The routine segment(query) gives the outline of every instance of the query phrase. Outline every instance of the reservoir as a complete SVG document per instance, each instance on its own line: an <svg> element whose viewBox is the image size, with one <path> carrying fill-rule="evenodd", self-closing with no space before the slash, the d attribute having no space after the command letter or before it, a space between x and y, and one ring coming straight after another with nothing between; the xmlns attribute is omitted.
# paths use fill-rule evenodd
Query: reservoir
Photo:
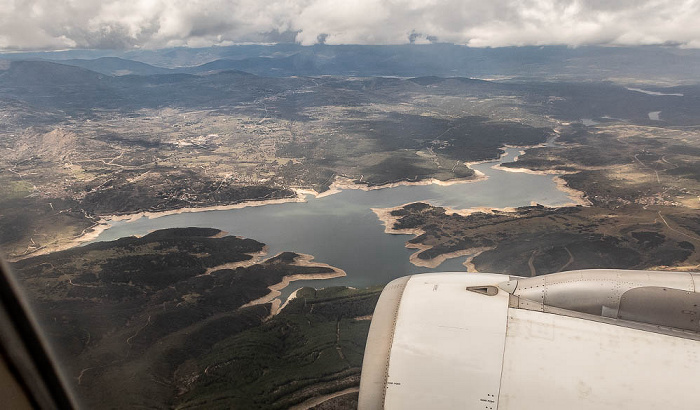
<svg viewBox="0 0 700 410"><path fill-rule="evenodd" d="M112 227L102 232L94 241L105 241L133 235L144 235L154 230L177 227L214 227L235 235L255 239L268 245L268 257L287 250L313 255L316 261L326 263L344 270L348 276L334 279L301 281L293 283L281 292L283 298L299 287L308 286L319 288L339 285L359 287L385 284L395 278L414 273L437 271L467 271L463 264L467 256L447 260L435 269L413 266L408 259L415 250L405 248L405 243L411 236L386 234L382 223L370 208L390 208L413 202L427 202L433 205L462 209L477 207L492 207L496 208L526 206L535 203L551 206L559 206L571 203L571 198L557 187L551 175L544 175L505 171L493 167L501 162L510 162L519 154L520 148L507 148L499 160L472 165L472 168L486 175L486 179L449 185L408 185L367 191L349 188L333 195L317 198L309 194L304 202L293 202L235 209L184 213L149 219L144 217L131 221L111 221Z"/></svg>

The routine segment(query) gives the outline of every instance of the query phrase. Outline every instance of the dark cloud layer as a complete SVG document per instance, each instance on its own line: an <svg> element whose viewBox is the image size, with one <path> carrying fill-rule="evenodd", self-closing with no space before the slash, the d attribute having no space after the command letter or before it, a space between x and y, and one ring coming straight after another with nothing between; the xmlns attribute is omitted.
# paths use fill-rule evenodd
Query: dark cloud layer
<svg viewBox="0 0 700 410"><path fill-rule="evenodd" d="M565 44L573 46L597 44L626 45L657 44L675 44L700 49L700 0L364 0L19 0L0 0L0 49L133 48L159 48L175 46L204 46L251 42L273 42L292 39L306 46L322 41L328 44L398 44L437 41L480 47Z"/></svg>

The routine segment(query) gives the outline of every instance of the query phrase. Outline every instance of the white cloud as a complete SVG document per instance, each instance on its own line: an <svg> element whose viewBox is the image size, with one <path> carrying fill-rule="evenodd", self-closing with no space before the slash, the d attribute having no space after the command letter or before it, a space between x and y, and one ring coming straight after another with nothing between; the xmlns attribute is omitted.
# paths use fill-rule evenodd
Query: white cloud
<svg viewBox="0 0 700 410"><path fill-rule="evenodd" d="M434 40L480 47L495 46L564 44L570 45L603 44L621 45L674 43L686 47L698 47L700 37L700 0L425 0L75 0L0 0L0 49L115 48L185 46L200 46L272 40L281 33L296 33L296 41L302 44L312 44L321 41L331 44L384 44L423 43Z"/></svg>

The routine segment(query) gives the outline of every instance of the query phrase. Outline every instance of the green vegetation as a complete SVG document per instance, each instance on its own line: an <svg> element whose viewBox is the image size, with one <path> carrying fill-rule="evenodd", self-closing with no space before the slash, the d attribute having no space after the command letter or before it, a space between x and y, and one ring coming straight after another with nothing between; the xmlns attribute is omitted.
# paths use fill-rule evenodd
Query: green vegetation
<svg viewBox="0 0 700 410"><path fill-rule="evenodd" d="M156 231L141 238L130 237L25 259L12 265L27 294L44 329L56 348L60 362L84 406L116 408L145 406L161 408L179 403L188 406L202 404L251 408L300 402L317 395L357 385L368 323L354 318L372 314L380 289L358 290L335 288L319 291L304 288L280 315L266 321L272 309L268 303L242 307L268 294L270 286L282 282L284 276L331 273L331 267L297 264L299 255L290 251L251 265L253 255L263 250L263 244L254 240L220 235L220 230L205 228L180 228ZM298 369L303 369L304 377L297 383L288 383Z"/></svg>
<svg viewBox="0 0 700 410"><path fill-rule="evenodd" d="M466 79L312 78L268 78L237 72L217 72L206 75L172 74L113 77L78 68L46 62L14 61L0 75L0 93L8 102L0 103L3 137L0 143L0 197L13 199L0 206L0 251L16 260L41 250L59 248L88 230L102 216L235 204L246 201L293 198L295 187L326 191L338 177L372 186L433 178L443 180L474 178L474 173L463 162L497 157L503 144L528 145L544 142L552 133L553 121L522 111L522 95L516 86L505 92L491 83ZM475 96L487 98L477 104ZM514 104L518 120L512 119Z"/></svg>
<svg viewBox="0 0 700 410"><path fill-rule="evenodd" d="M632 204L698 208L695 192L700 192L700 147L694 127L674 129L637 126L622 124L610 124L593 128L576 125L562 129L559 143L555 146L530 149L515 162L502 164L505 168L525 168L540 171L561 171L568 174L562 176L569 186L585 193L588 200L598 206L615 208Z"/></svg>
<svg viewBox="0 0 700 410"><path fill-rule="evenodd" d="M3 257L26 255L44 249L46 245L59 243L64 244L80 235L94 225L94 220L85 216L80 210L76 201L62 198L44 198L36 196L25 197L8 199L0 202L0 251Z"/></svg>
<svg viewBox="0 0 700 410"><path fill-rule="evenodd" d="M20 199L25 197L31 194L33 190L33 185L27 181L11 181L0 181L0 183L5 183L4 196L0 200L0 204L10 201Z"/></svg>
<svg viewBox="0 0 700 410"><path fill-rule="evenodd" d="M412 204L391 212L395 229L420 230L424 232L408 241L410 246L421 248L413 257L416 262L426 264L442 255L458 252L471 255L470 267L479 271L496 272L527 276L583 268L696 269L700 260L700 227L696 217L700 204L700 148L697 137L697 127L650 127L607 120L593 128L577 124L560 127L558 144L529 149L514 162L502 164L504 168L525 169L560 173L567 186L584 193L592 207L567 207L558 209L527 207L510 212L473 213L467 216L446 213L444 209L426 204Z"/></svg>
<svg viewBox="0 0 700 410"><path fill-rule="evenodd" d="M298 138L278 146L278 156L303 157L306 164L320 170L326 170L325 175L341 175L363 184L373 186L402 181L418 181L431 178L443 180L470 178L474 176L474 172L464 165L464 161L476 161L497 158L503 144L520 145L542 144L552 133L551 129L534 127L515 122L491 120L487 117L469 116L450 118L423 115L391 113L372 113L372 119L367 119L369 113L359 109L343 111L343 118L333 121L331 128L347 136L343 138L330 138L324 135L317 138ZM317 180L326 189L333 179Z"/></svg>
<svg viewBox="0 0 700 410"><path fill-rule="evenodd" d="M251 239L216 237L218 230L193 228L160 231L147 235L32 257L35 253L64 245L89 231L102 216L235 204L246 201L292 198L297 187L326 191L337 179L373 186L404 181L465 179L475 177L465 162L496 158L504 145L531 146L557 135L557 143L532 148L507 167L561 173L568 186L583 192L593 206L552 209L534 205L509 212L476 212L464 217L427 204L411 204L392 212L396 228L424 231L408 242L419 250L411 260L426 265L446 254L471 253L472 269L528 276L573 269L598 267L696 269L700 261L700 156L698 87L679 86L669 91L685 96L661 97L628 90L613 83L487 81L459 78L262 77L225 69L238 60L208 63L195 75L158 70L159 75L113 76L44 61L14 61L0 73L0 252L18 260L14 265L67 371L86 407L285 408L316 396L357 386L365 337L379 289L302 289L282 312L270 319L271 304L246 305L270 293L268 288L287 276L331 272L326 266L299 266L297 253L286 252L265 261L252 260L264 245ZM357 395L349 394L320 405L321 409L354 405ZM647 115L663 103L662 121L651 121ZM297 59L281 73L298 73ZM595 119L597 126L578 124L581 118ZM357 62L345 61L342 74Z"/></svg>
<svg viewBox="0 0 700 410"><path fill-rule="evenodd" d="M425 232L407 242L424 247L414 256L421 260L429 261L441 255L462 251L475 255L471 261L475 270L524 276L532 276L567 270L597 268L617 268L640 269L696 264L699 258L695 250L700 244L700 238L694 238L662 222L676 223L693 214L681 209L648 210L631 206L614 211L597 207L567 207L555 209L539 206L519 208L512 212L495 211L491 213L477 212L469 215L449 214L442 208L419 203L409 205L391 212L397 219L393 229L419 229Z"/></svg>
<svg viewBox="0 0 700 410"><path fill-rule="evenodd" d="M557 132L565 146L532 149L514 166L540 170L583 171L591 174L567 177L570 185L584 190L597 205L610 200L634 201L640 191L648 198L655 192L644 184L615 184L614 176L602 169L635 166L636 158L668 181L682 181L667 192L671 197L686 185L695 189L699 184L696 128L683 126L697 123L697 87L681 87L671 90L687 97L664 99L663 121L648 121L647 112L657 111L660 97L632 91L611 83L497 82L460 78L419 77L415 78L261 77L238 71L224 71L217 61L202 76L155 69L159 75L113 76L44 61L13 61L0 74L1 113L0 170L0 251L14 259L63 245L85 232L102 216L234 204L246 201L294 197L293 188L311 188L319 192L327 190L338 177L370 186L432 178L443 180L474 178L474 174L463 162L496 158L503 145L527 146L542 143ZM140 72L142 64L106 60L85 67L126 64ZM592 117L601 123L596 129L566 122Z"/></svg>
<svg viewBox="0 0 700 410"><path fill-rule="evenodd" d="M278 315L260 326L241 333L217 343L209 353L197 359L198 372L195 382L189 385L189 390L180 400L179 408L275 408L284 409L318 395L326 394L358 386L365 340L369 329L369 321L365 317L373 312L381 289L354 290L346 288L333 288L318 290L304 288L297 293L297 297Z"/></svg>

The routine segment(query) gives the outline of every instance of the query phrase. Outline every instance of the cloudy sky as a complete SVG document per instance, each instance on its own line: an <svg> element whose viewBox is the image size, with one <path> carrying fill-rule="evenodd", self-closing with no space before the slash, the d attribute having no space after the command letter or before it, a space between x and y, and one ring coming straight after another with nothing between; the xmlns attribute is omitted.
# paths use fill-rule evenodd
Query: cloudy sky
<svg viewBox="0 0 700 410"><path fill-rule="evenodd" d="M472 47L564 44L573 46L593 44L627 45L648 44L677 44L684 47L700 48L700 0L357 0L0 0L0 49L14 50L85 48L161 48L175 46L197 47L252 42L294 41L306 45L322 42L329 44L386 44L423 43L434 41L468 45Z"/></svg>

